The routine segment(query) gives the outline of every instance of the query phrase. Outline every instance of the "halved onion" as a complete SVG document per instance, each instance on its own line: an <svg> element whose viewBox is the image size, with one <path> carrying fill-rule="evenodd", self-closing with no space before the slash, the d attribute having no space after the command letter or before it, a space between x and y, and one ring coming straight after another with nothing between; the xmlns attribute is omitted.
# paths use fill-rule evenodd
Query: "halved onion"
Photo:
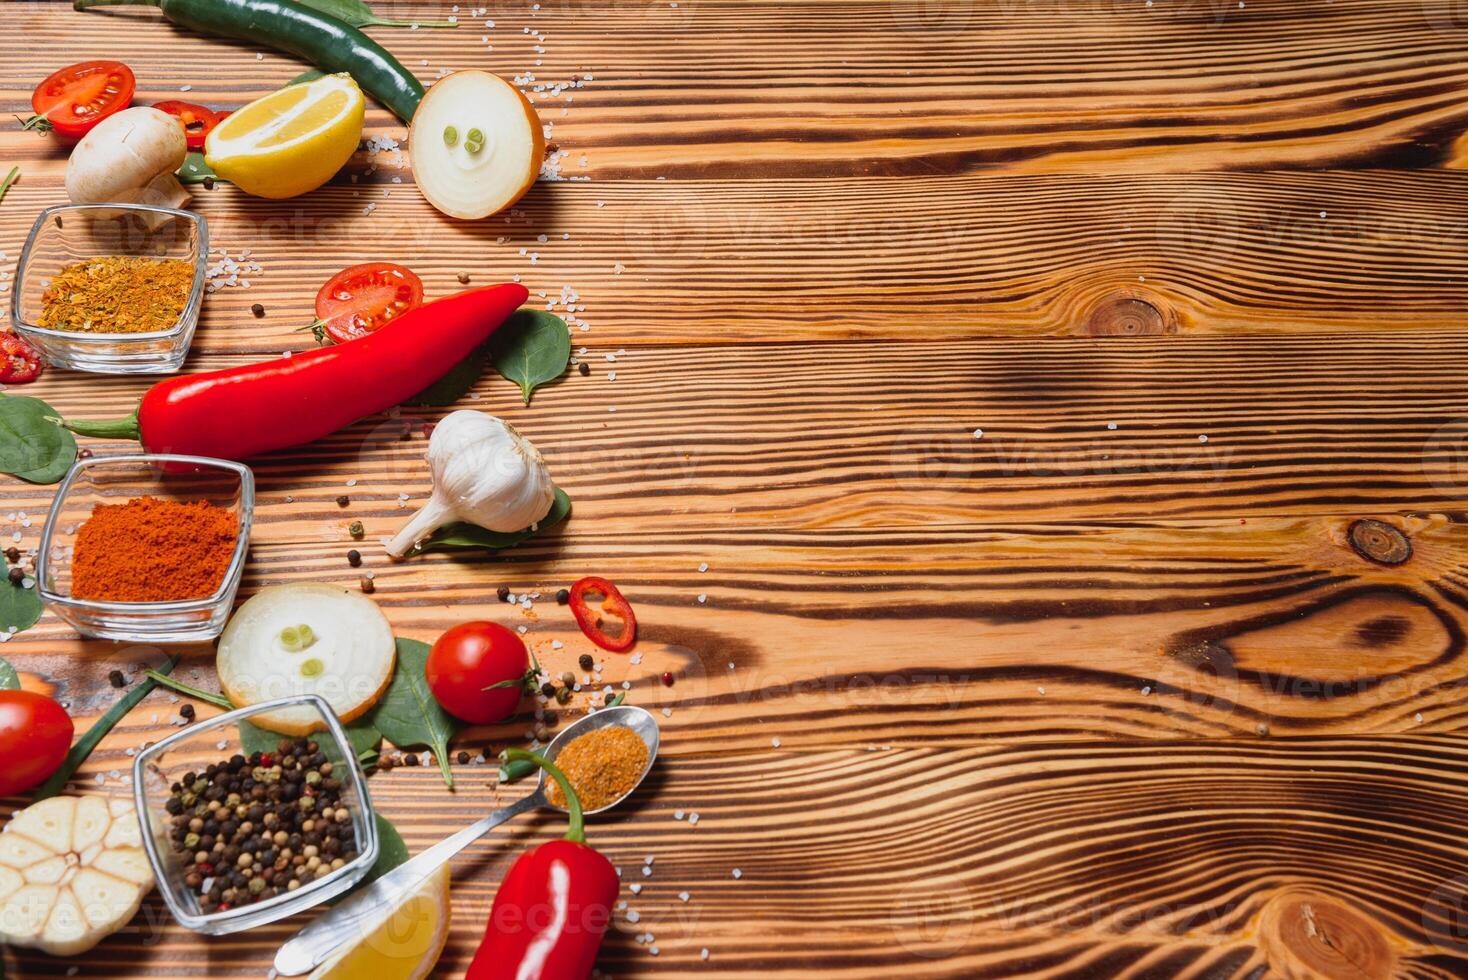
<svg viewBox="0 0 1468 980"><path fill-rule="evenodd" d="M216 665L222 689L232 703L241 707L302 693L314 693L325 699L343 722L350 722L371 709L389 685L395 664L395 643L391 626L374 601L357 592L322 583L265 587L239 608L220 637ZM289 735L305 735L324 728L317 713L309 707L279 709L252 718L263 728Z"/></svg>
<svg viewBox="0 0 1468 980"><path fill-rule="evenodd" d="M544 155L544 138L540 121L526 97L505 79L480 69L455 72L437 81L425 94L411 122L409 147L415 182L428 201L445 214L456 218L479 219L500 211L517 201L537 179Z"/></svg>

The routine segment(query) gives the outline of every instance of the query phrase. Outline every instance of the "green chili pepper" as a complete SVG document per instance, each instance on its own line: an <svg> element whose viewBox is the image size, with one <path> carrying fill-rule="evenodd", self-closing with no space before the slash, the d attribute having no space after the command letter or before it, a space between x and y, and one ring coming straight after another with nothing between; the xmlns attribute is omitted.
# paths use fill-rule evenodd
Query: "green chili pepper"
<svg viewBox="0 0 1468 980"><path fill-rule="evenodd" d="M74 0L74 9L83 10L98 6L155 5L171 22L199 32L260 43L299 57L328 73L347 72L370 94L406 123L411 120L425 91L420 81L379 44L348 23L289 0Z"/></svg>

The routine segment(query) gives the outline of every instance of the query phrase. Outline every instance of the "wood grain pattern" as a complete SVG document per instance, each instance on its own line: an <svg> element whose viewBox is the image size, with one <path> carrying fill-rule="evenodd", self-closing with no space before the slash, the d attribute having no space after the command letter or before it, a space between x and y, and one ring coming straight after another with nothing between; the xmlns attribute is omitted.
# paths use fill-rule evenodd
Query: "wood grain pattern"
<svg viewBox="0 0 1468 980"><path fill-rule="evenodd" d="M218 245L261 264L251 286L212 295L188 367L195 372L299 349L315 288L338 267L375 258L408 261L435 295L516 275L564 314L570 287L591 372L542 389L527 410L504 380L486 376L462 405L505 415L536 442L576 504L568 524L509 553L384 560L373 544L428 494L421 409L371 418L319 443L256 461L260 498L243 596L271 583L375 579L377 598L400 633L426 640L471 616L521 625L544 665L558 672L592 649L551 595L579 575L604 573L624 586L643 623L638 659L612 657L565 714L576 715L607 683L658 714L666 756L629 810L592 828L632 884L599 966L613 977L1435 978L1467 976L1468 859L1458 839L1468 806L1462 654L1468 630L1468 388L1461 369L1468 222L1466 20L1448 0L1158 0L1155 4L862 0L550 0L454 12L450 3L377 0L387 16L466 19L463 29L377 32L421 76L470 65L581 87L534 93L567 180L541 182L505 221L449 224L425 207L400 154L360 154L333 184L295 202L252 201L225 187L197 197ZM86 16L50 0L7 3L0 46L0 110L22 111L36 78L78 57L124 56L139 74L141 100L179 96L236 107L300 71L290 59L173 30L145 10ZM16 977L260 976L294 923L209 941L182 931L153 898L130 928L76 962L11 950L0 961ZM49 616L0 651L85 723L116 698L106 673L156 661L157 649L76 639ZM431 767L375 775L372 792L416 852L515 794L470 763L450 796ZM506 828L456 862L452 936L436 976L460 975L509 859L558 825L535 817ZM0 209L6 272L37 209L61 201L64 157L51 142L5 127L0 158L26 172ZM131 713L86 765L76 786L125 793L130 749L171 732L177 703L159 691ZM94 418L127 413L147 381L52 372L30 390L68 414ZM33 548L53 489L0 480L0 533ZM466 731L454 745L475 756L524 741L529 709L505 725ZM178 676L214 688L211 649L188 647ZM364 569L346 564L351 519L367 524ZM496 602L498 585L542 594L528 613ZM372 133L403 134L374 107Z"/></svg>

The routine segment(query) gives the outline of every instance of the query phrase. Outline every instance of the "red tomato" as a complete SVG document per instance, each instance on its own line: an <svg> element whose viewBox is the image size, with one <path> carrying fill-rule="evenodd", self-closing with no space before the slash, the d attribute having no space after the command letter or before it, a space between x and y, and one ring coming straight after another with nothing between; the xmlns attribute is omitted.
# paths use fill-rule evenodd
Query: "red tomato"
<svg viewBox="0 0 1468 980"><path fill-rule="evenodd" d="M489 621L470 621L449 629L433 644L426 663L426 678L432 693L445 710L464 721L474 724L490 724L502 721L514 712L524 692L530 670L529 654L522 639L510 629Z"/></svg>
<svg viewBox="0 0 1468 980"><path fill-rule="evenodd" d="M398 316L423 304L422 281L410 270L394 263L378 262L358 265L342 270L321 287L315 299L315 311L319 324L334 342L343 343L375 331Z"/></svg>
<svg viewBox="0 0 1468 980"><path fill-rule="evenodd" d="M71 718L54 700L36 693L20 690L0 690L0 797L18 794L38 785L58 769L70 748L74 730Z"/></svg>
<svg viewBox="0 0 1468 980"><path fill-rule="evenodd" d="M21 384L36 380L43 371L43 362L39 353L22 338L13 332L0 332L0 384Z"/></svg>
<svg viewBox="0 0 1468 980"><path fill-rule="evenodd" d="M203 149L207 135L228 113L218 113L203 106L183 101L171 100L155 103L153 107L179 119L184 126L187 147L191 149Z"/></svg>
<svg viewBox="0 0 1468 980"><path fill-rule="evenodd" d="M78 140L102 120L128 106L134 94L135 78L130 68L121 62L100 60L79 63L57 71L35 88L31 100L33 111L45 121L38 126L52 129L61 137L73 141Z"/></svg>

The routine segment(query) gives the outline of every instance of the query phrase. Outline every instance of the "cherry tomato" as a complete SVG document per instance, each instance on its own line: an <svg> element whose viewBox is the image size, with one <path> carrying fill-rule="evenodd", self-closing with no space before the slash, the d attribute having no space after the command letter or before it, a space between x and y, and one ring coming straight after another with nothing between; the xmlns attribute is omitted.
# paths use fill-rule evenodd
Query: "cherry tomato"
<svg viewBox="0 0 1468 980"><path fill-rule="evenodd" d="M44 363L39 353L21 337L10 331L0 332L0 384L22 384L36 380L42 372Z"/></svg>
<svg viewBox="0 0 1468 980"><path fill-rule="evenodd" d="M71 718L53 699L35 693L21 690L0 690L0 797L21 793L41 783L58 769L70 748L74 730Z"/></svg>
<svg viewBox="0 0 1468 980"><path fill-rule="evenodd" d="M218 113L203 106L183 101L171 100L155 103L153 107L179 119L184 127L188 149L203 149L207 135L229 113Z"/></svg>
<svg viewBox="0 0 1468 980"><path fill-rule="evenodd" d="M574 582L569 591L569 605L582 632L598 646L612 652L625 652L635 644L637 628L636 618L631 606L613 583L603 578L591 576ZM609 633L606 628L606 616L621 621L620 633ZM599 600L590 599L591 596L600 596Z"/></svg>
<svg viewBox="0 0 1468 980"><path fill-rule="evenodd" d="M78 140L105 118L127 107L131 101L136 87L133 71L121 62L100 60L79 63L57 71L37 86L33 93L31 103L36 116L26 125L52 129L62 138L73 141Z"/></svg>
<svg viewBox="0 0 1468 980"><path fill-rule="evenodd" d="M426 664L426 678L432 693L445 710L464 721L474 724L492 724L508 718L515 710L528 684L533 683L528 651L520 637L510 629L489 621L471 621L453 627L444 633L431 648Z"/></svg>
<svg viewBox="0 0 1468 980"><path fill-rule="evenodd" d="M342 270L321 287L315 299L315 311L319 324L334 342L343 343L375 331L400 315L423 304L422 281L410 270L394 263L378 262L358 265Z"/></svg>

